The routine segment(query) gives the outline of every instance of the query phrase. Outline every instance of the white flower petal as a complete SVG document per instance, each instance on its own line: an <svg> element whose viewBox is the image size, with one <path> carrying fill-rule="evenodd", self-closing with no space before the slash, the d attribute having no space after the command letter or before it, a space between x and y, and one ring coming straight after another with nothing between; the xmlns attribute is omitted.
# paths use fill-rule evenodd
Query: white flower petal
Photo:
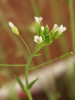
<svg viewBox="0 0 75 100"><path fill-rule="evenodd" d="M40 41L42 41L42 37L41 36L39 37Z"/></svg>
<svg viewBox="0 0 75 100"><path fill-rule="evenodd" d="M64 26L62 25L55 30L58 31L62 33L62 32L66 31L66 27L62 27Z"/></svg>
<svg viewBox="0 0 75 100"><path fill-rule="evenodd" d="M35 19L35 21L40 23L43 19L42 17L34 17Z"/></svg>
<svg viewBox="0 0 75 100"><path fill-rule="evenodd" d="M43 31L44 30L44 26L41 26L41 30Z"/></svg>
<svg viewBox="0 0 75 100"><path fill-rule="evenodd" d="M56 32L58 26L59 25L55 24L54 23L53 30Z"/></svg>
<svg viewBox="0 0 75 100"><path fill-rule="evenodd" d="M56 24L54 24L53 29L56 29L58 25Z"/></svg>
<svg viewBox="0 0 75 100"><path fill-rule="evenodd" d="M36 36L33 37L36 39L38 39L40 37L36 35Z"/></svg>
<svg viewBox="0 0 75 100"><path fill-rule="evenodd" d="M11 28L15 27L13 26L15 25L11 22L8 23Z"/></svg>
<svg viewBox="0 0 75 100"><path fill-rule="evenodd" d="M39 17L39 18L40 23L43 19L42 17Z"/></svg>
<svg viewBox="0 0 75 100"><path fill-rule="evenodd" d="M40 36L36 36L38 35L34 36L34 42L38 43L38 44L43 42L42 37Z"/></svg>
<svg viewBox="0 0 75 100"><path fill-rule="evenodd" d="M63 27L63 31L66 31L68 29L65 27Z"/></svg>

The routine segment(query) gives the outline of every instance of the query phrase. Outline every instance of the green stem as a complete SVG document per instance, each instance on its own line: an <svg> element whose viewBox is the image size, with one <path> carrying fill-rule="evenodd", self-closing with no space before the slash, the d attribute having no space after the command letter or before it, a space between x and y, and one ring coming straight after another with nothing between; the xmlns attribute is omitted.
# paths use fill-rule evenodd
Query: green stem
<svg viewBox="0 0 75 100"><path fill-rule="evenodd" d="M67 53L59 57L52 60L48 61L44 63L31 68L28 70L33 70L43 66L50 63L63 58L74 53L70 52L68 53Z"/></svg>
<svg viewBox="0 0 75 100"><path fill-rule="evenodd" d="M33 100L30 90L28 88L27 93L29 100Z"/></svg>
<svg viewBox="0 0 75 100"><path fill-rule="evenodd" d="M27 66L24 64L18 64L20 65L16 64L0 64L0 66Z"/></svg>
<svg viewBox="0 0 75 100"><path fill-rule="evenodd" d="M35 15L36 16L40 16L40 12L35 2L35 0L29 0L31 1L32 9Z"/></svg>
<svg viewBox="0 0 75 100"><path fill-rule="evenodd" d="M72 34L72 42L74 55L75 57L75 28L74 15L73 2L73 0L69 0L69 7L70 17L70 21Z"/></svg>
<svg viewBox="0 0 75 100"><path fill-rule="evenodd" d="M29 48L24 40L20 34L19 35L19 36L22 41L26 47L30 55L31 55L31 53L29 49Z"/></svg>
<svg viewBox="0 0 75 100"><path fill-rule="evenodd" d="M25 74L26 85L28 88L28 71L30 63L33 57L34 55L35 57L35 54L41 49L39 48L35 49L35 50L30 56L26 65Z"/></svg>
<svg viewBox="0 0 75 100"><path fill-rule="evenodd" d="M25 77L26 83L27 93L29 100L32 100L32 97L30 92L28 88L28 73L29 69L28 71L30 65L31 59L32 61L33 56L35 56L35 54L42 48L39 48L35 49L35 50L30 56L26 65L25 73Z"/></svg>

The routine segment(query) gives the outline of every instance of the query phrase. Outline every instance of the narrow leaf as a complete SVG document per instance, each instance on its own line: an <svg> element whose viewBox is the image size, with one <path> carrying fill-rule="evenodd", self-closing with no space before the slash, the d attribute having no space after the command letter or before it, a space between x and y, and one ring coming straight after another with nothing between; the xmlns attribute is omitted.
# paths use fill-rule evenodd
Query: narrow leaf
<svg viewBox="0 0 75 100"><path fill-rule="evenodd" d="M28 86L29 89L31 89L31 88L38 79L37 77L36 79L31 82Z"/></svg>
<svg viewBox="0 0 75 100"><path fill-rule="evenodd" d="M16 76L16 79L20 86L23 91L26 92L26 88L25 87L19 78Z"/></svg>

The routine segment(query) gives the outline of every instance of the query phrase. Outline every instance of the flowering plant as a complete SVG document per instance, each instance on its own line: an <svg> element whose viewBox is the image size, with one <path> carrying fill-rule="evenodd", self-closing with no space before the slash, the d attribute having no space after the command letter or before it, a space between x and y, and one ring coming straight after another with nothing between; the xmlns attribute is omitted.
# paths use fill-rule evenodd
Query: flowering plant
<svg viewBox="0 0 75 100"><path fill-rule="evenodd" d="M36 32L37 34L38 35L34 36L34 41L39 45L40 44L42 46L50 45L53 41L54 39L58 39L65 30L66 32L66 27L62 27L64 26L62 24L59 28L57 24L54 25L52 30L50 31L49 32L49 27L47 24L46 27L42 26L40 25L42 24L40 24L43 19L42 17L34 17L36 22Z"/></svg>
<svg viewBox="0 0 75 100"><path fill-rule="evenodd" d="M30 56L26 64L22 65L14 65L4 64L0 64L2 66L25 66L25 76L26 86L24 86L19 78L17 76L16 78L19 84L22 89L27 95L29 99L29 100L33 100L30 90L31 88L38 79L39 78L37 78L30 83L29 84L28 78L28 74L29 70L32 70L40 67L46 64L50 63L54 61L62 58L71 54L72 52L67 53L62 56L59 57L52 60L46 62L42 64L38 65L34 67L28 68L30 67L30 63L32 59L37 53L39 50L45 46L52 44L54 40L59 38L62 34L65 30L66 32L66 27L62 27L64 26L62 24L60 27L56 24L54 25L52 30L50 32L49 27L47 24L44 28L44 26L41 26L41 21L44 19L41 17L34 17L36 22L36 34L38 34L34 36L34 42L36 42L36 47L33 53L30 52L29 48L24 40L21 36L19 32L17 27L15 26L14 25L12 22L9 22L9 26L10 26L14 34L18 35L23 42L26 47L28 51Z"/></svg>

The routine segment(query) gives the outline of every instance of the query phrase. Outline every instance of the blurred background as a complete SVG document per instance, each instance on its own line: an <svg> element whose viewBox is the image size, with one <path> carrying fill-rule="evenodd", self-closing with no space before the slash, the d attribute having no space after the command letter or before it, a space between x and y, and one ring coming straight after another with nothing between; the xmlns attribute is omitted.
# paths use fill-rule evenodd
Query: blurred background
<svg viewBox="0 0 75 100"><path fill-rule="evenodd" d="M54 24L58 24L59 26L62 24L67 27L67 31L63 33L63 34L59 39L54 41L53 44L40 50L41 56L35 56L30 64L34 66L40 64L49 60L52 59L56 58L64 54L65 53L73 51L75 49L71 49L74 47L74 34L72 35L75 29L74 28L74 23L73 16L74 18L73 12L72 5L73 7L75 4L75 0L0 0L0 64L24 64L26 63L29 56L27 50L22 42L19 37L12 33L11 29L9 28L8 23L9 21L13 22L15 26L17 26L21 35L26 42L31 52L33 52L36 44L34 42L34 38L33 38L36 33L35 28L35 23L34 16L40 16L44 18L42 22L42 24L45 26L47 23L49 26L50 30L52 29ZM29 73L29 81L31 81L36 78L34 77L39 77L39 79L32 88L31 90L34 100L75 100L75 79L73 67L73 60L74 60L72 56L68 56L68 57L52 63L46 66L43 66L43 67ZM25 85L24 77L25 67L4 67L0 66L0 100L27 100L27 98L26 94L23 93L17 82L15 78L15 75L19 76L22 81L24 84ZM75 11L75 6L74 8L74 13ZM72 1L74 2L70 2L71 1ZM73 43L72 41L73 39Z"/></svg>

